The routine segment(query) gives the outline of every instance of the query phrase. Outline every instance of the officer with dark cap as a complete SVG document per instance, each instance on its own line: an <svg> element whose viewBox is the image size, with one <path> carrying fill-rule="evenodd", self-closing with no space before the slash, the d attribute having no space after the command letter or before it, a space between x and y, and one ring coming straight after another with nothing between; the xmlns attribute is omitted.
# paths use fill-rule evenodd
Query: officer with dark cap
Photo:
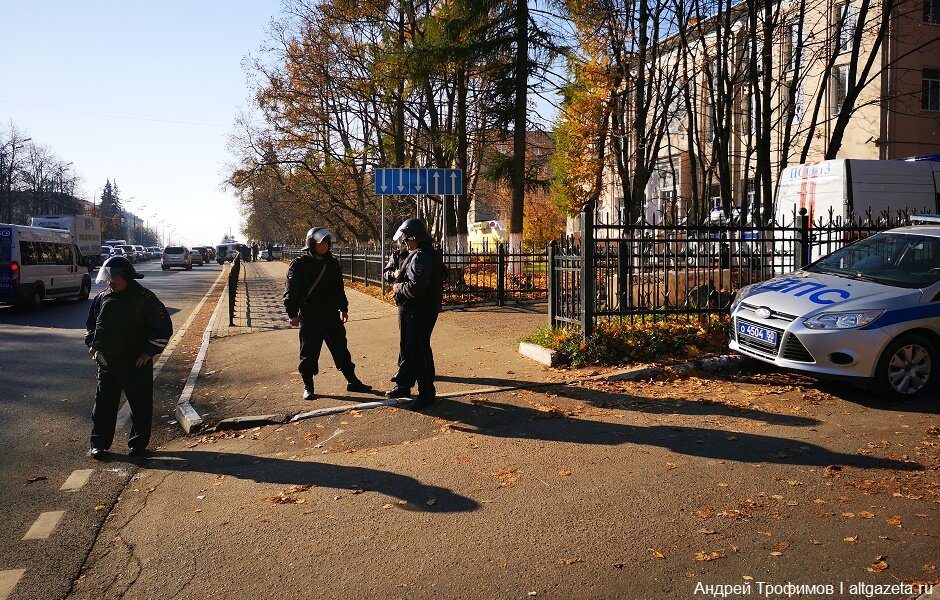
<svg viewBox="0 0 940 600"><path fill-rule="evenodd" d="M107 282L108 288L100 292L92 302L86 324L85 344L98 364L95 404L92 414L93 423L90 455L97 459L104 459L113 441L119 404L122 392L126 395L131 411L132 425L128 442L130 456L139 456L145 452L151 437L153 405L153 358L164 350L173 332L172 322L163 303L152 292L137 282L143 275L136 272L130 261L124 256L114 256L105 261L100 268L96 283Z"/></svg>
<svg viewBox="0 0 940 600"><path fill-rule="evenodd" d="M399 310L400 348L398 373L393 377L397 385L385 394L391 398L410 397L413 384L418 384L418 395L411 409L419 410L428 406L436 400L436 392L434 387L435 371L431 340L431 336L442 306L444 272L442 259L434 247L422 220L412 218L404 221L392 239L407 245L408 253L393 272L395 279L393 287L394 298Z"/></svg>
<svg viewBox="0 0 940 600"><path fill-rule="evenodd" d="M345 292L340 264L330 251L333 236L328 229L315 227L306 232L306 253L291 262L288 270L284 303L292 326L300 325L300 361L298 369L304 384L303 399L315 399L313 378L318 372L318 362L323 343L327 345L337 367L347 379L347 391L367 392L373 389L358 379L348 348L344 323L348 321L348 302Z"/></svg>

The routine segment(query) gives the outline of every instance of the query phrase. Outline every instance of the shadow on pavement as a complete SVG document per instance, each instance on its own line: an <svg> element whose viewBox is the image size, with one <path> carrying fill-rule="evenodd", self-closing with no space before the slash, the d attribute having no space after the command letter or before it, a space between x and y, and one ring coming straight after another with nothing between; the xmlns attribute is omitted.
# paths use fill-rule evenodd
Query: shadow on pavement
<svg viewBox="0 0 940 600"><path fill-rule="evenodd" d="M818 426L822 422L812 418L781 414L743 407L729 406L718 402L677 398L645 398L613 393L603 393L579 387L549 382L538 382L490 378L468 378L440 376L435 380L462 383L528 389L550 388L552 394L604 408L627 410L649 414L669 414L689 416L721 416L745 418L765 422L769 424L803 427Z"/></svg>
<svg viewBox="0 0 940 600"><path fill-rule="evenodd" d="M680 454L741 462L785 464L815 466L841 465L865 469L873 468L912 471L924 470L921 464L869 456L841 453L801 440L717 429L666 425L642 426L594 421L571 417L557 418L537 410L516 405L490 402L476 402L471 405L441 401L427 412L435 416L459 421L451 427L456 431L498 437L509 437L584 444L617 445L627 443L661 447Z"/></svg>
<svg viewBox="0 0 940 600"><path fill-rule="evenodd" d="M378 492L408 502L400 508L407 510L431 512L467 512L476 510L481 507L476 501L439 486L427 485L407 476L367 468L239 454L233 454L209 451L160 451L153 452L146 464L147 468L185 472L198 472L223 475L265 483L284 485L311 485L350 491L359 490Z"/></svg>

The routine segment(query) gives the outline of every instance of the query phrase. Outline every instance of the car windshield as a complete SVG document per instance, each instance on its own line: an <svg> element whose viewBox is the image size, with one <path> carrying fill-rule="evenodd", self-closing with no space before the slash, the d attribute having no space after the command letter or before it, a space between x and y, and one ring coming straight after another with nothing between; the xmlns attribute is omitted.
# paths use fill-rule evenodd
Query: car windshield
<svg viewBox="0 0 940 600"><path fill-rule="evenodd" d="M883 232L854 243L828 255L806 267L805 271L828 274L855 279L862 279L890 286L915 289L926 288L940 281L940 237L925 236L908 233Z"/></svg>
<svg viewBox="0 0 940 600"><path fill-rule="evenodd" d="M135 251L135 248L132 246L128 245L124 245L120 247L125 251Z"/></svg>

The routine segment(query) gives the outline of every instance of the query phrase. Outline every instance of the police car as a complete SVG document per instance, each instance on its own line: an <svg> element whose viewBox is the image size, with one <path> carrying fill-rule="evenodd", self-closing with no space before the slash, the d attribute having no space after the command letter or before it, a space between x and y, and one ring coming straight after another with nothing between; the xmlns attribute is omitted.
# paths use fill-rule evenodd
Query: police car
<svg viewBox="0 0 940 600"><path fill-rule="evenodd" d="M856 242L826 256L796 272L742 288L731 305L732 327L729 346L737 353L785 368L813 374L851 378L860 383L872 379L882 394L890 399L913 399L928 396L940 378L940 217L912 217L921 224L891 229Z"/></svg>

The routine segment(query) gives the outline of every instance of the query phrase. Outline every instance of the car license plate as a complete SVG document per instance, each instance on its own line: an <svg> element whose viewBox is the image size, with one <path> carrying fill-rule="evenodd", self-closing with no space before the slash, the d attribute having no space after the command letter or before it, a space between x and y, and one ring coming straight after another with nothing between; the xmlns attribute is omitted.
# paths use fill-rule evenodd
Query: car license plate
<svg viewBox="0 0 940 600"><path fill-rule="evenodd" d="M737 327L738 334L775 346L777 343L777 331L739 320Z"/></svg>

